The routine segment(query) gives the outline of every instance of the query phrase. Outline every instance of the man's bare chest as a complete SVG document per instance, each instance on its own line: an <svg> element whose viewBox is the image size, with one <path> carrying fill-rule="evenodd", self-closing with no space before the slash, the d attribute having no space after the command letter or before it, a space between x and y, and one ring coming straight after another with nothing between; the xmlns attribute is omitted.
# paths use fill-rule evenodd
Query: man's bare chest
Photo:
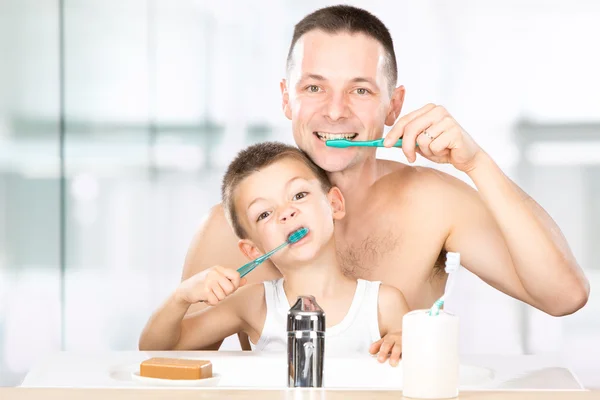
<svg viewBox="0 0 600 400"><path fill-rule="evenodd" d="M345 274L352 277L373 280L381 280L386 283L392 284L408 280L415 284L426 281L435 276L436 268L443 265L443 239L439 238L432 240L432 236L423 231L404 229L390 226L386 229L374 229L369 231L357 232L351 235L336 235L336 244L338 251L338 256Z"/></svg>

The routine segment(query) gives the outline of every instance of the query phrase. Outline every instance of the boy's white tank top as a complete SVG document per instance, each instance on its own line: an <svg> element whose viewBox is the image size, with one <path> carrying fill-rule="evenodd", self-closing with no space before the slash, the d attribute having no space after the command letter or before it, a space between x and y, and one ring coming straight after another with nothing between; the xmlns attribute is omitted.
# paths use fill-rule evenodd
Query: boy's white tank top
<svg viewBox="0 0 600 400"><path fill-rule="evenodd" d="M326 328L325 351L327 355L342 355L354 352L367 353L371 344L381 338L378 320L378 300L380 281L374 282L358 279L354 297L348 312L341 322L334 326ZM283 286L283 279L264 282L266 305L266 317L262 333L256 345L251 344L253 351L272 351L285 352L287 348L287 313L290 307Z"/></svg>

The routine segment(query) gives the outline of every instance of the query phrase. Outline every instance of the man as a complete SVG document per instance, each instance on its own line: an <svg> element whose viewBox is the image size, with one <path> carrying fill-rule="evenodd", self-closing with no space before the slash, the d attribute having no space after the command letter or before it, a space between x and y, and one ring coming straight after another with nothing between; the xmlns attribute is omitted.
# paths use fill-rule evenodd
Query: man
<svg viewBox="0 0 600 400"><path fill-rule="evenodd" d="M589 285L559 228L540 206L506 177L497 165L472 139L443 107L430 104L399 118L405 91L403 86L396 87L397 67L390 33L380 20L364 10L347 6L335 6L319 10L307 16L296 25L287 61L287 77L281 83L283 111L292 124L294 138L298 146L326 171L333 184L340 188L346 199L347 216L336 224L335 238L345 273L354 277L381 281L399 288L404 294L411 309L430 307L443 291L446 279L436 266L446 250L460 252L462 265L495 288L551 315L560 316L572 313L584 306L589 296ZM235 269L246 262L237 248L237 239L228 225L221 206L217 205L212 210L193 241L185 262L183 280L215 264ZM376 159L374 148L335 149L325 146L325 140L343 137L352 140L370 140L382 137L384 125L394 126L385 139L388 146L403 138L403 151L410 163L414 162L417 154L438 163L449 163L467 174L477 187L477 192L463 182L436 170ZM250 282L279 278L277 270L267 263L247 276Z"/></svg>

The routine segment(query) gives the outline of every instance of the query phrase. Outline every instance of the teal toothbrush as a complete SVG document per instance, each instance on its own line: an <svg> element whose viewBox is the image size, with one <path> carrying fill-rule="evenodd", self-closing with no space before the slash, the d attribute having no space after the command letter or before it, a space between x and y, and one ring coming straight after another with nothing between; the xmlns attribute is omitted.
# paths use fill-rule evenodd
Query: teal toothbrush
<svg viewBox="0 0 600 400"><path fill-rule="evenodd" d="M244 265L237 270L241 277L245 276L253 270L259 265L268 259L274 254L289 244L296 243L308 234L309 229L304 227L293 232L289 235L287 240L282 244L276 248L269 252Z"/></svg>
<svg viewBox="0 0 600 400"><path fill-rule="evenodd" d="M435 301L428 313L431 316L435 316L439 315L440 310L443 306L445 301L448 296L452 292L455 285L456 277L456 272L460 267L460 253L447 252L446 256L445 271L448 275L446 287L443 295L439 299Z"/></svg>
<svg viewBox="0 0 600 400"><path fill-rule="evenodd" d="M370 141L354 141L345 139L341 139L327 140L326 142L326 146L331 147L339 148L358 147L384 147L384 138ZM398 139L396 143L395 143L393 147L402 147L402 139Z"/></svg>

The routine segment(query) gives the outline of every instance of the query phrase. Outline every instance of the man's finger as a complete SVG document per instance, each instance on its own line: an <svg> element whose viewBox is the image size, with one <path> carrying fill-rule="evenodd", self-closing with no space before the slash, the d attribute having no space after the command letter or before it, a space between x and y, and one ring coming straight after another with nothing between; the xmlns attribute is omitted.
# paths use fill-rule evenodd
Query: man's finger
<svg viewBox="0 0 600 400"><path fill-rule="evenodd" d="M443 119L446 114L445 109L436 107L429 112L421 115L408 122L404 129L402 149L409 162L414 162L416 158L415 150L418 136L422 136L419 140L423 140L424 146L429 145L432 140L435 140L435 135L429 134L429 129ZM419 147L421 147L422 143L419 143ZM423 134L427 131L428 135ZM426 150L423 154L427 155Z"/></svg>
<svg viewBox="0 0 600 400"><path fill-rule="evenodd" d="M394 126L386 136L383 144L387 147L391 147L396 143L399 138L403 137L404 131L405 126L411 121L420 116L434 109L437 106L434 104L427 104L419 109L411 112L405 115L398 120Z"/></svg>

